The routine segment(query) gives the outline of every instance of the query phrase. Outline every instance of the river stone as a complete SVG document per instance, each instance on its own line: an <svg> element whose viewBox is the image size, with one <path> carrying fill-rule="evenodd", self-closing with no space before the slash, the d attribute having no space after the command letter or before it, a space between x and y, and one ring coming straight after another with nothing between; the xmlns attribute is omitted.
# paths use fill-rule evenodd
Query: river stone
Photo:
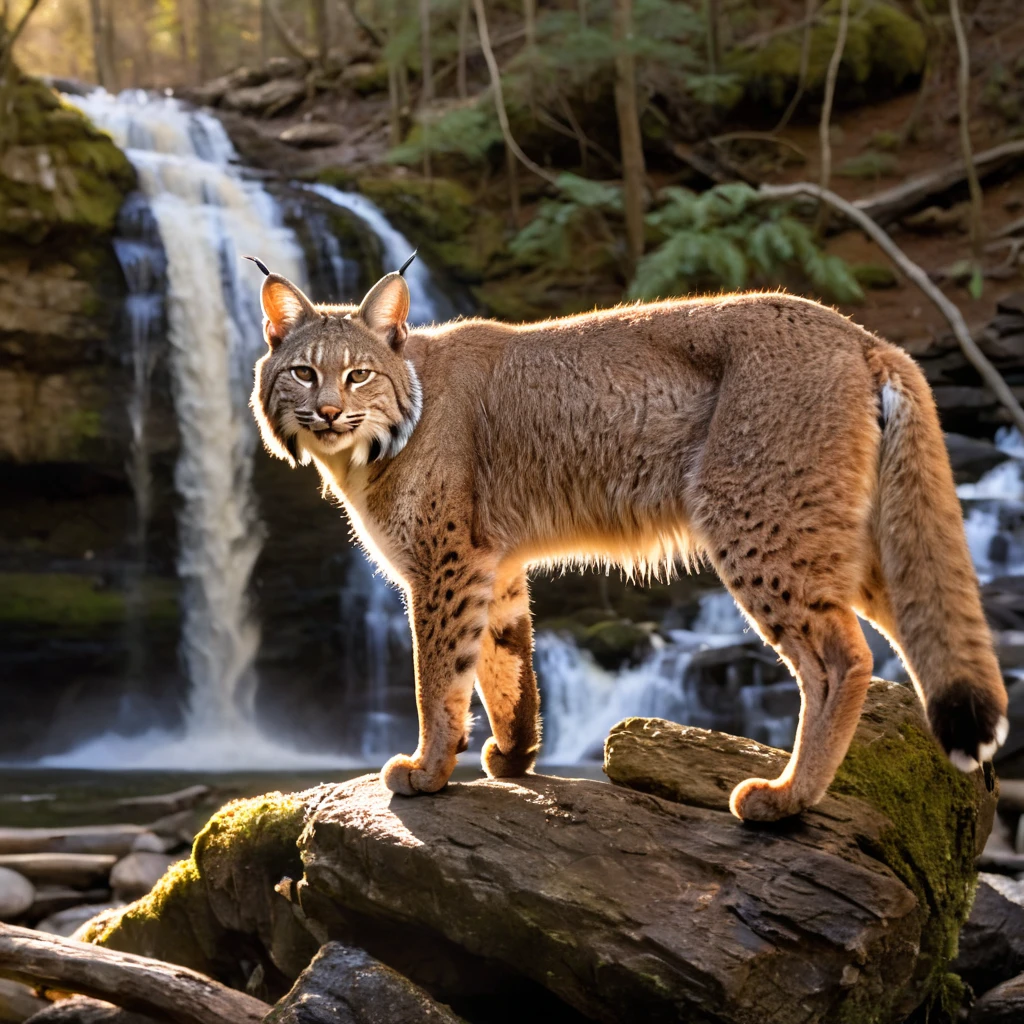
<svg viewBox="0 0 1024 1024"><path fill-rule="evenodd" d="M110 883L116 898L128 902L147 894L159 880L180 857L160 852L134 851L118 861L113 867L110 874Z"/></svg>
<svg viewBox="0 0 1024 1024"><path fill-rule="evenodd" d="M31 881L43 884L66 885L81 888L87 888L106 879L117 859L114 855L62 853L36 853L32 854L0 854L0 867L11 869L25 876Z"/></svg>
<svg viewBox="0 0 1024 1024"><path fill-rule="evenodd" d="M982 873L979 877L975 899L970 916L960 933L958 956L951 968L971 985L976 994L980 994L1024 972L1024 883L1001 875Z"/></svg>
<svg viewBox="0 0 1024 1024"><path fill-rule="evenodd" d="M231 90L224 94L220 104L230 109L246 114L271 116L302 99L306 94L306 85L302 80L283 78L269 81L262 85Z"/></svg>
<svg viewBox="0 0 1024 1024"><path fill-rule="evenodd" d="M47 1001L37 996L32 988L17 982L0 977L0 1024L21 1024L35 1013L48 1005Z"/></svg>
<svg viewBox="0 0 1024 1024"><path fill-rule="evenodd" d="M475 955L501 962L545 986L595 1021L697 1021L782 1024L858 1019L895 1024L948 985L948 954L969 908L975 874L972 862L995 813L991 775L966 776L953 769L929 733L912 690L876 680L845 764L825 801L798 818L764 827L740 823L724 808L736 782L785 764L786 754L745 740L676 727L661 743L672 766L690 766L673 783L674 801L598 782L540 777L452 784L434 797L409 800L388 794L374 775L322 790L301 840L306 888L346 912L434 932Z"/></svg>
<svg viewBox="0 0 1024 1024"><path fill-rule="evenodd" d="M1024 973L1001 984L984 994L972 1008L968 1018L969 1024L1020 1024L1024 1019Z"/></svg>
<svg viewBox="0 0 1024 1024"><path fill-rule="evenodd" d="M322 122L303 122L282 131L279 136L280 141L299 148L327 147L339 144L345 140L345 133L339 125Z"/></svg>
<svg viewBox="0 0 1024 1024"><path fill-rule="evenodd" d="M286 995L265 1018L266 1024L422 1024L461 1024L462 1020L447 1007L433 1000L424 990L362 950L349 947L339 942L330 942L323 946Z"/></svg>
<svg viewBox="0 0 1024 1024"><path fill-rule="evenodd" d="M36 930L65 937L69 937L86 922L102 912L123 906L121 902L88 904L79 904L54 913L40 921L36 926Z"/></svg>
<svg viewBox="0 0 1024 1024"><path fill-rule="evenodd" d="M24 875L12 869L0 867L0 921L13 921L29 910L35 898L35 887Z"/></svg>

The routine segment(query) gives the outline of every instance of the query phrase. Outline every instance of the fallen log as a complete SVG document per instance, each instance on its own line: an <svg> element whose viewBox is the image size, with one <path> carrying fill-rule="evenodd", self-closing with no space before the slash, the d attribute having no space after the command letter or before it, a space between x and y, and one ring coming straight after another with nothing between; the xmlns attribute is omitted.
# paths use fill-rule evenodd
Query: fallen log
<svg viewBox="0 0 1024 1024"><path fill-rule="evenodd" d="M123 1009L106 1002L82 996L73 996L50 1004L26 1020L23 1024L160 1024L155 1018Z"/></svg>
<svg viewBox="0 0 1024 1024"><path fill-rule="evenodd" d="M47 853L112 854L121 857L130 852L136 839L147 830L143 826L127 824L67 827L63 828L0 828L0 855Z"/></svg>
<svg viewBox="0 0 1024 1024"><path fill-rule="evenodd" d="M935 171L913 177L898 185L854 202L853 206L880 224L887 224L897 220L953 188L967 182L967 168L962 158ZM1024 157L1024 140L1015 140L975 154L973 162L979 178L985 177L1004 168L1013 161Z"/></svg>
<svg viewBox="0 0 1024 1024"><path fill-rule="evenodd" d="M191 970L133 954L123 953L10 925L0 925L0 976L27 984L42 985L82 994L112 1003L117 1006L166 1019L179 1024L258 1024L270 1009L268 1005L243 993L230 989L207 977Z"/></svg>
<svg viewBox="0 0 1024 1024"><path fill-rule="evenodd" d="M34 883L58 885L67 885L78 888L88 888L101 881L105 881L118 858L111 854L37 853L33 854L0 854L0 866L16 871Z"/></svg>

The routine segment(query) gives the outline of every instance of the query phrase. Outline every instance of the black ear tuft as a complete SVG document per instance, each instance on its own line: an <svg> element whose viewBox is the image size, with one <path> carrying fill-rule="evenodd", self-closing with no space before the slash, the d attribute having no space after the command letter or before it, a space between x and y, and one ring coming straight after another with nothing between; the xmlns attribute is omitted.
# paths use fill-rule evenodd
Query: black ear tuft
<svg viewBox="0 0 1024 1024"><path fill-rule="evenodd" d="M251 256L244 256L241 258L253 261L265 276L269 276L270 272L264 263L258 258Z"/></svg>
<svg viewBox="0 0 1024 1024"><path fill-rule="evenodd" d="M415 250L408 258L398 271L399 276L404 276L405 272L415 259L419 250Z"/></svg>

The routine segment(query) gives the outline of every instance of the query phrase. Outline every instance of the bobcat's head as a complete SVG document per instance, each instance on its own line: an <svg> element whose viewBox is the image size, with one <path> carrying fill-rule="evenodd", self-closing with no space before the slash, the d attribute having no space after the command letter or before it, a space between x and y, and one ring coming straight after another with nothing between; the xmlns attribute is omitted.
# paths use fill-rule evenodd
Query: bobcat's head
<svg viewBox="0 0 1024 1024"><path fill-rule="evenodd" d="M331 456L349 449L354 466L397 454L404 447L418 421L421 409L421 389L413 366L401 355L408 333L409 290L400 272L385 275L367 294L360 306L315 306L298 287L279 275L269 274L263 283L261 296L268 353L258 361L252 404L267 449L293 466L314 456Z"/></svg>

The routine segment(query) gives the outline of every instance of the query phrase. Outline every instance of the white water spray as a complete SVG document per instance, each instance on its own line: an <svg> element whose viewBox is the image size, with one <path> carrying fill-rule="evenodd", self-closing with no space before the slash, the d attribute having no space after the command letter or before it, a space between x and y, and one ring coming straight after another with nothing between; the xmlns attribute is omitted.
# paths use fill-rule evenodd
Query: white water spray
<svg viewBox="0 0 1024 1024"><path fill-rule="evenodd" d="M175 406L181 441L174 482L181 497L178 573L182 583L182 656L190 685L184 738L155 733L133 737L106 737L47 763L167 766L240 766L267 761L268 746L279 764L282 752L258 733L254 718L255 662L261 635L250 609L249 586L263 537L251 481L258 436L248 405L255 362L263 350L259 298L260 272L241 258L247 254L272 254L275 269L300 282L305 278L302 256L294 237L282 224L276 204L258 182L245 180L235 165L236 154L219 120L174 101L137 92L114 96L98 91L74 100L98 126L108 131L133 163L159 231L167 262L169 335Z"/></svg>

